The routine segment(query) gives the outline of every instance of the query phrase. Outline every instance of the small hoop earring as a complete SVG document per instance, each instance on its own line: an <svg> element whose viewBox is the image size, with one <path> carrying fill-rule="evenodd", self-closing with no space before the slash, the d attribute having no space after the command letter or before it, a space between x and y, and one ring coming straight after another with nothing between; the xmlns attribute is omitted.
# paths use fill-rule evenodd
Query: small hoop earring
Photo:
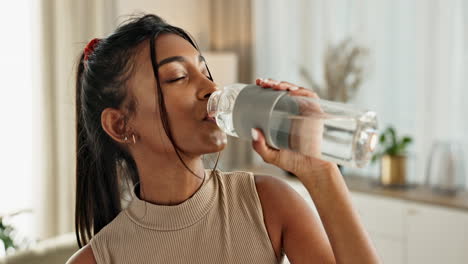
<svg viewBox="0 0 468 264"><path fill-rule="evenodd" d="M133 144L137 144L136 143L135 135L133 134L132 134Z"/></svg>

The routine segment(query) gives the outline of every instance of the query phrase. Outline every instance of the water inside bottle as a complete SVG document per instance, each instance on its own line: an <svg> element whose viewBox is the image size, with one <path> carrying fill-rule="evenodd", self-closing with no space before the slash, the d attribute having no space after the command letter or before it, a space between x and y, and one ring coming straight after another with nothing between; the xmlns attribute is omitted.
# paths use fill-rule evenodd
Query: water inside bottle
<svg viewBox="0 0 468 264"><path fill-rule="evenodd" d="M370 160L377 141L376 126L376 114L373 112L360 110L354 107L340 103L327 101L311 98L288 96L282 96L273 108L268 126L271 141L276 148L286 148L307 155L317 157L346 166L357 167L363 167Z"/></svg>
<svg viewBox="0 0 468 264"><path fill-rule="evenodd" d="M366 157L372 151L376 143L376 136L373 129L368 129L362 124L360 120L354 117L336 117L329 115L318 115L305 117L291 114L280 111L273 111L271 116L269 132L275 145L279 148L285 148L305 154L322 158L326 160L349 166L360 166L360 160L367 160L371 157ZM300 129L293 129L294 126ZM296 143L293 142L296 138Z"/></svg>
<svg viewBox="0 0 468 264"><path fill-rule="evenodd" d="M319 148L319 156L324 159L344 165L351 166L359 166L359 160L367 160L371 157L365 157L371 152L375 146L377 138L373 129L368 129L360 123L359 119L352 117L347 118L339 117L327 116L303 117L279 111L273 111L270 122L270 134L273 142L277 148L286 148L308 155L314 152L314 148ZM222 112L217 115L216 119L218 126L230 136L238 137L232 121L232 112ZM312 127L314 122L319 120L323 121L322 132L320 136L321 142L314 141L315 134L309 129L306 131L298 131L295 133L291 131L291 125L295 123L306 128ZM296 137L299 138L300 145L293 145L291 141Z"/></svg>

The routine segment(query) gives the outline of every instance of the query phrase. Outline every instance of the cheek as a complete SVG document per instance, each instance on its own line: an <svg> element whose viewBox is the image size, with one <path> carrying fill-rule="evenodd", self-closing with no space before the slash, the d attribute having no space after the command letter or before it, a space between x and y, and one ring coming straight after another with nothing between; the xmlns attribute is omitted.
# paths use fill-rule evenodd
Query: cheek
<svg viewBox="0 0 468 264"><path fill-rule="evenodd" d="M195 104L196 103L189 100L183 100L181 95L179 100L175 99L165 99L166 106L167 118L171 128L173 135L177 142L181 140L185 140L187 134L192 133L197 129L197 122L201 123L201 121L197 120L197 114Z"/></svg>
<svg viewBox="0 0 468 264"><path fill-rule="evenodd" d="M161 120L159 106L155 106L156 104L154 97L152 98L146 98L139 101L134 118L133 117L132 123L143 143L149 146L154 149L161 150L170 146L170 142L164 130Z"/></svg>
<svg viewBox="0 0 468 264"><path fill-rule="evenodd" d="M160 145L164 144L160 141L162 140L168 142L169 142L167 137L164 131L164 128L161 122L159 111L156 112L148 110L147 111L142 110L138 114L134 121L134 125L140 136L143 142L148 143L152 145L155 144ZM158 136L161 134L162 136Z"/></svg>
<svg viewBox="0 0 468 264"><path fill-rule="evenodd" d="M202 114L198 112L202 109L197 109L199 106L195 100L190 99L190 97L182 94L176 95L168 95L168 99L165 100L167 114L170 122L171 126L175 128L177 127L181 129L185 127L186 128L194 125L198 120L198 115Z"/></svg>

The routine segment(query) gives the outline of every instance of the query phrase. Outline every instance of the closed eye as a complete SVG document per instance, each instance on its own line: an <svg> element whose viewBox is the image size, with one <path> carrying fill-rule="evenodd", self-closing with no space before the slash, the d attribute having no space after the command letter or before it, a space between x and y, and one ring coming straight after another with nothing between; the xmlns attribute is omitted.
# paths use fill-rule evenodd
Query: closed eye
<svg viewBox="0 0 468 264"><path fill-rule="evenodd" d="M181 80L185 78L185 76L183 76L172 80L168 80L167 83L171 83ZM213 81L213 79L208 75L205 76L205 77L210 80Z"/></svg>
<svg viewBox="0 0 468 264"><path fill-rule="evenodd" d="M185 76L184 76L171 80L166 81L169 83L172 83L185 78Z"/></svg>

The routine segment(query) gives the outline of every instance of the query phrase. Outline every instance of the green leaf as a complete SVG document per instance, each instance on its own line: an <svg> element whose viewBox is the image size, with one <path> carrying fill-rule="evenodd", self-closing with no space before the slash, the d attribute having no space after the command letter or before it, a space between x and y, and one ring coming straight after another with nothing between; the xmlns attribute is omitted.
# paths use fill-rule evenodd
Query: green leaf
<svg viewBox="0 0 468 264"><path fill-rule="evenodd" d="M372 157L371 162L371 163L375 163L377 160L381 158L384 153L380 152L375 153Z"/></svg>
<svg viewBox="0 0 468 264"><path fill-rule="evenodd" d="M392 143L390 144L395 145L397 144L396 132L395 130L391 125L388 129L388 131L391 136Z"/></svg>
<svg viewBox="0 0 468 264"><path fill-rule="evenodd" d="M397 151L397 145L393 145L391 146L387 149L386 153L390 155L396 155Z"/></svg>
<svg viewBox="0 0 468 264"><path fill-rule="evenodd" d="M403 155L405 153L405 149L403 144L401 143L397 145L395 151L395 155Z"/></svg>
<svg viewBox="0 0 468 264"><path fill-rule="evenodd" d="M402 139L402 143L404 143L406 145L410 143L412 143L412 138L411 138L407 136L406 136Z"/></svg>
<svg viewBox="0 0 468 264"><path fill-rule="evenodd" d="M4 224L1 218L0 221L0 240L3 242L5 251L9 248L17 248L11 236L11 235L14 231L13 227Z"/></svg>
<svg viewBox="0 0 468 264"><path fill-rule="evenodd" d="M16 247L11 237L8 236L4 234L0 234L0 240L3 242L5 251L9 248L16 248Z"/></svg>
<svg viewBox="0 0 468 264"><path fill-rule="evenodd" d="M403 138L398 145L398 149L397 152L402 155L406 153L408 145L412 142L412 139L409 137L407 136Z"/></svg>
<svg viewBox="0 0 468 264"><path fill-rule="evenodd" d="M384 143L386 139L385 135L383 132L380 137L380 138L379 142L382 143Z"/></svg>

